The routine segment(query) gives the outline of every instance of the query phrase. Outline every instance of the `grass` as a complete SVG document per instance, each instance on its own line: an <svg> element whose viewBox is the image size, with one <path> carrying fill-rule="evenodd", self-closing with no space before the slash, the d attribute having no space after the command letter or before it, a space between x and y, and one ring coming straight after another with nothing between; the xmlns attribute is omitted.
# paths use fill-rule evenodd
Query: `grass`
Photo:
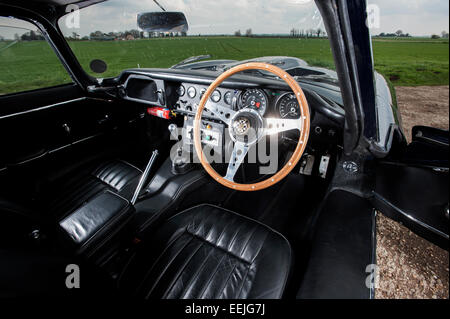
<svg viewBox="0 0 450 319"><path fill-rule="evenodd" d="M373 47L376 70L391 80L394 85L412 86L423 85L449 85L449 41L418 41L417 39L409 42L405 40L383 42L375 40L373 43Z"/></svg>
<svg viewBox="0 0 450 319"><path fill-rule="evenodd" d="M89 62L96 57L108 62L108 71L101 77L110 77L118 75L122 69L140 67L169 67L183 59L194 55L211 54L214 59L225 59L242 60L261 56L280 55L299 57L312 65L330 68L335 68L327 39L258 38L216 37L192 37L188 38L168 38L127 41L102 42L92 41L75 41L70 44L84 69L89 72ZM431 40L420 38L394 39L376 38L373 43L376 70L387 76L394 85L448 85L449 46L447 40ZM70 82L69 77L47 44L41 41L12 43L0 41L0 94L60 84Z"/></svg>

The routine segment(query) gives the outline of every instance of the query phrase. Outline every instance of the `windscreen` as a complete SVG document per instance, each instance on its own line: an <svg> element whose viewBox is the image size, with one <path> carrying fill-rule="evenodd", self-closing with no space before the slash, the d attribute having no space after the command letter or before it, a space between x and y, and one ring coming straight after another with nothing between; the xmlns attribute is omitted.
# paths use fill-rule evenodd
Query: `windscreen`
<svg viewBox="0 0 450 319"><path fill-rule="evenodd" d="M322 19L313 0L298 0L260 1L248 0L231 2L226 0L207 1L203 0L175 1L110 0L84 8L80 10L73 4L67 8L68 14L59 19L59 26L84 69L92 75L98 76L89 67L91 60L100 59L106 62L108 67L101 77L117 76L122 70L129 68L170 67L192 56L209 55L210 59L241 60L267 56L290 56L300 58L311 64L333 68L332 55ZM163 9L169 12L183 12L189 25L188 31L170 32L146 32L138 27L137 18L139 14L149 12L164 12Z"/></svg>

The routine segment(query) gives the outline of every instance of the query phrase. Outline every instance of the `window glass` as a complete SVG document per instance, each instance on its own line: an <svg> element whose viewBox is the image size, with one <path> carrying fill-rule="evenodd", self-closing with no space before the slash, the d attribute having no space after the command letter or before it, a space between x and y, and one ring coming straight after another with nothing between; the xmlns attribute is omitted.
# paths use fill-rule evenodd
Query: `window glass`
<svg viewBox="0 0 450 319"><path fill-rule="evenodd" d="M35 25L28 22L8 17L0 17L0 95L25 91L54 86L72 82L71 78L52 49Z"/></svg>
<svg viewBox="0 0 450 319"><path fill-rule="evenodd" d="M300 58L311 65L334 68L334 63L322 18L313 0L294 0L262 1L258 0L228 1L214 1L198 0L180 1L109 0L77 10L76 6L72 5L66 8L67 12L74 11L59 19L59 27L82 66L89 74L98 77L116 77L122 70L130 68L170 67L189 57L209 54L214 59L242 60L266 56L290 56ZM138 27L137 18L139 14L149 12L162 12L161 5L167 11L184 13L189 25L187 32L145 32ZM100 75L90 70L90 61L100 59L106 62L108 70Z"/></svg>

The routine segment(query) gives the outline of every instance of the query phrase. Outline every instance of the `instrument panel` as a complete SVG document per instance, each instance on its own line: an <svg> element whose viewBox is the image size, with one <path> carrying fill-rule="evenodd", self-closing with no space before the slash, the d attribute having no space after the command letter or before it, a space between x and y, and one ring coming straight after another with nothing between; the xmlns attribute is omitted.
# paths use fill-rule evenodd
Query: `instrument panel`
<svg viewBox="0 0 450 319"><path fill-rule="evenodd" d="M177 98L175 104L173 107L173 111L184 114L195 114L202 98L206 91L207 86L203 86L195 84L183 83L176 89ZM237 90L232 90L228 89L218 88L211 94L210 99L212 102L227 106L234 109L234 104L236 97L240 92ZM215 117L212 113L205 109L202 114L207 117Z"/></svg>
<svg viewBox="0 0 450 319"><path fill-rule="evenodd" d="M245 108L251 108L259 112L261 116L275 117L291 119L300 118L300 109L295 95L289 92L285 91L268 90L259 88L251 88L242 90L222 88L218 87L210 96L210 101L217 103L235 110L239 110ZM177 87L175 91L178 96L172 110L185 115L191 115L195 114L201 99L206 91L207 86L187 83L182 83ZM214 115L206 109L203 112L203 116L215 119Z"/></svg>

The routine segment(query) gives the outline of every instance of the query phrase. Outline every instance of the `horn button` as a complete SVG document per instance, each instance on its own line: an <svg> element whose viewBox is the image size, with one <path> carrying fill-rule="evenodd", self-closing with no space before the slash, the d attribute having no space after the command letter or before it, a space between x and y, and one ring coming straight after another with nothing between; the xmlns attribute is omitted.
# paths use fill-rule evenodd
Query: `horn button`
<svg viewBox="0 0 450 319"><path fill-rule="evenodd" d="M231 120L229 127L229 133L231 138L234 142L238 141L243 142L249 145L256 143L262 135L263 129L263 120L260 114L256 111L252 109L247 108L237 111Z"/></svg>
<svg viewBox="0 0 450 319"><path fill-rule="evenodd" d="M238 135L244 135L248 132L251 127L251 124L249 119L245 117L241 116L233 121L233 131Z"/></svg>

